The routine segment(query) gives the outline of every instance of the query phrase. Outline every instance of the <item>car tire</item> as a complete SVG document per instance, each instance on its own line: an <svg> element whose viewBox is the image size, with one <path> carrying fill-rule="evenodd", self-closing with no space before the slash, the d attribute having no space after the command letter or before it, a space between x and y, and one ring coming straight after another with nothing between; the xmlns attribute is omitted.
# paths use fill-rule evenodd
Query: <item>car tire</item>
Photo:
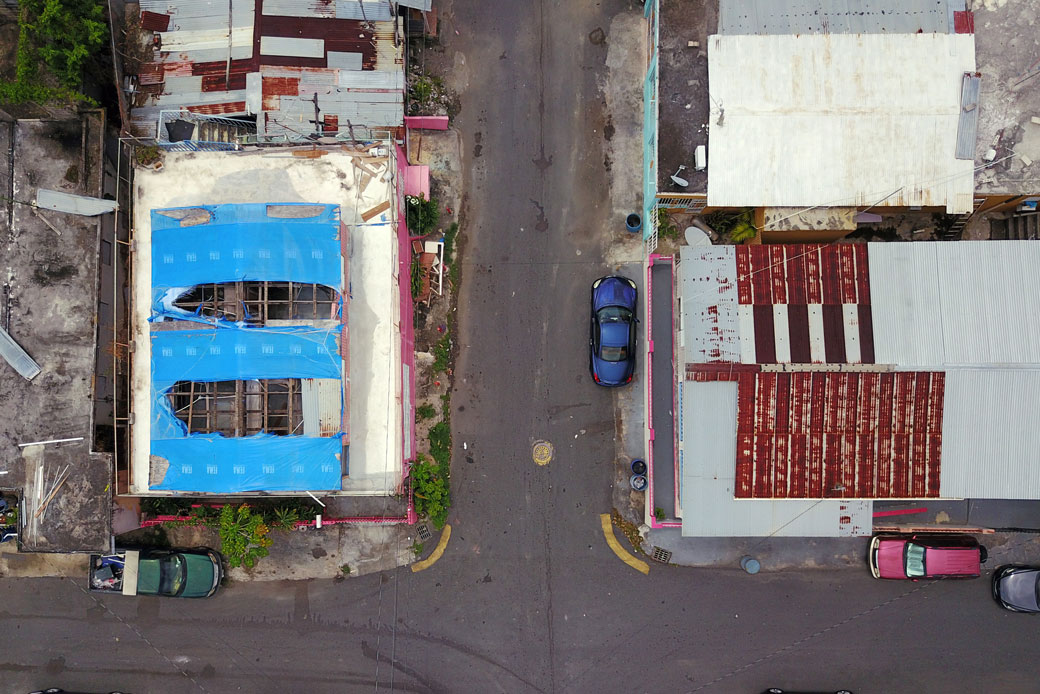
<svg viewBox="0 0 1040 694"><path fill-rule="evenodd" d="M988 549L984 546L980 545L980 563L986 563L988 559Z"/></svg>

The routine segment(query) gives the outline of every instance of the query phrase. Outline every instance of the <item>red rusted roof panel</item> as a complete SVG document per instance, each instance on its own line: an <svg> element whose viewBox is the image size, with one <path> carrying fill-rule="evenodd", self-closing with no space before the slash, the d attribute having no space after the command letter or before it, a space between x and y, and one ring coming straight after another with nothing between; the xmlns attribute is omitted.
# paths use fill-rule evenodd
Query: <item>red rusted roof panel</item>
<svg viewBox="0 0 1040 694"><path fill-rule="evenodd" d="M142 29L152 31L167 31L170 21L170 15L148 11L142 11L140 17Z"/></svg>
<svg viewBox="0 0 1040 694"><path fill-rule="evenodd" d="M245 101L237 101L235 102L229 102L213 104L197 105L192 105L187 108L193 113L208 115L214 115L245 114Z"/></svg>
<svg viewBox="0 0 1040 694"><path fill-rule="evenodd" d="M833 372L795 373L738 371L737 449L735 495L740 498L935 498L939 492L944 374L940 372Z"/></svg>
<svg viewBox="0 0 1040 694"><path fill-rule="evenodd" d="M743 304L869 304L869 273L867 249L863 244L787 244L766 246L737 246L738 301Z"/></svg>
<svg viewBox="0 0 1040 694"><path fill-rule="evenodd" d="M142 64L138 71L138 80L141 85L156 85L162 83L165 71L164 64L156 62L151 62Z"/></svg>

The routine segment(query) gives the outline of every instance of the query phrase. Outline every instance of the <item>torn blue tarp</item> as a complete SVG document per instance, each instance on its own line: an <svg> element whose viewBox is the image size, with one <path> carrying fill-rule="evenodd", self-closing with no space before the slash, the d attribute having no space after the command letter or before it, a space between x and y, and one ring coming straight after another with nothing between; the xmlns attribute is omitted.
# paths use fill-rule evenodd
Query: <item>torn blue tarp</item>
<svg viewBox="0 0 1040 694"><path fill-rule="evenodd" d="M341 489L342 435L326 438L262 434L244 438L226 438L213 433L177 439L152 441L151 453L169 463L161 482L151 484L149 489L204 493L236 493L256 491L328 491Z"/></svg>
<svg viewBox="0 0 1040 694"><path fill-rule="evenodd" d="M162 305L175 300L174 289L179 294L196 285L240 281L286 281L322 284L342 292L343 274L340 235L339 210L338 205L248 204L191 207L152 211L151 276L153 309L160 313ZM315 216L302 218L271 217L266 213L270 207L320 211Z"/></svg>

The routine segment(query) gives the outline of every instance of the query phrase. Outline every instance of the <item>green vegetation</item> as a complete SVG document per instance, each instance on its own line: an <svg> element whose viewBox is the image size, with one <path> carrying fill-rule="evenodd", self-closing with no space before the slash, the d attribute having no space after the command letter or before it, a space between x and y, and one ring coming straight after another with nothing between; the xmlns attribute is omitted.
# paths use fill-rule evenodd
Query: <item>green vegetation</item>
<svg viewBox="0 0 1040 694"><path fill-rule="evenodd" d="M450 332L446 330L445 334L435 344L433 348L434 361L433 366L433 374L435 375L439 373L446 372L450 365L451 353L451 345Z"/></svg>
<svg viewBox="0 0 1040 694"><path fill-rule="evenodd" d="M666 517L664 509L660 507L655 507L654 512L654 516L657 521L663 521Z"/></svg>
<svg viewBox="0 0 1040 694"><path fill-rule="evenodd" d="M411 545L411 549L415 557L417 558L421 556L424 550L424 543L416 541Z"/></svg>
<svg viewBox="0 0 1040 694"><path fill-rule="evenodd" d="M258 560L269 554L269 548L274 541L268 537L270 529L261 516L253 513L247 503L238 506L226 505L221 509L219 520L219 530L221 541L221 551L228 560L231 568L242 566L252 568Z"/></svg>
<svg viewBox="0 0 1040 694"><path fill-rule="evenodd" d="M658 208L657 212L658 232L658 237L665 239L678 239L679 233L677 226L666 209Z"/></svg>
<svg viewBox="0 0 1040 694"><path fill-rule="evenodd" d="M416 300L419 296L422 289L422 276L423 272L418 257L413 257L410 272L410 287L412 298Z"/></svg>
<svg viewBox="0 0 1040 694"><path fill-rule="evenodd" d="M423 193L418 196L405 195L406 221L407 226L412 235L424 236L432 231L439 220L440 210L437 202L433 199L426 199Z"/></svg>
<svg viewBox="0 0 1040 694"><path fill-rule="evenodd" d="M350 575L351 571L351 567L347 564L342 564L344 565L341 565L340 569L344 576L349 575Z"/></svg>
<svg viewBox="0 0 1040 694"><path fill-rule="evenodd" d="M758 233L754 225L752 208L748 208L738 212L717 211L705 216L703 221L721 236L728 236L732 243L741 243L752 238Z"/></svg>
<svg viewBox="0 0 1040 694"><path fill-rule="evenodd" d="M418 420L425 420L433 418L436 414L436 409L429 403L418 406L416 409L416 415Z"/></svg>
<svg viewBox="0 0 1040 694"><path fill-rule="evenodd" d="M450 481L446 465L434 465L423 455L419 455L411 468L410 477L413 491L416 513L421 517L428 517L437 529L443 528L447 519L447 513L450 506Z"/></svg>
<svg viewBox="0 0 1040 694"><path fill-rule="evenodd" d="M0 101L10 103L95 102L79 92L87 68L98 55L103 55L108 38L108 30L103 2L96 0L21 0L19 11L19 33L14 80L0 80ZM46 68L46 74L41 73L40 67Z"/></svg>

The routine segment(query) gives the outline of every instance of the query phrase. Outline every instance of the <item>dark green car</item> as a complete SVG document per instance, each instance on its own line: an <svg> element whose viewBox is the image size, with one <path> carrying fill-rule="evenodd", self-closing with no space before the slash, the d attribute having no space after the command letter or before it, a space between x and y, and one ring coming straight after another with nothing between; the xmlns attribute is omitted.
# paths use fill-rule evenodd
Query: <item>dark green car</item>
<svg viewBox="0 0 1040 694"><path fill-rule="evenodd" d="M200 598L212 596L218 589L223 576L222 560L218 552L204 548L190 550L127 550L109 555L91 555L90 589L102 592L120 592L126 595L154 595L171 597Z"/></svg>

